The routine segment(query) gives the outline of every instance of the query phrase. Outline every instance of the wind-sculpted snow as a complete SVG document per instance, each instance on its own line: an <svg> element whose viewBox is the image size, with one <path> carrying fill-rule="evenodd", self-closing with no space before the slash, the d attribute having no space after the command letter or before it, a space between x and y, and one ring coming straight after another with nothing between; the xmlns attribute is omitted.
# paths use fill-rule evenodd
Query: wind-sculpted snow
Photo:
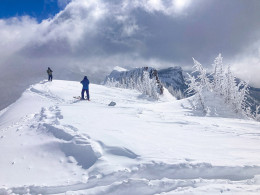
<svg viewBox="0 0 260 195"><path fill-rule="evenodd" d="M52 83L44 82L31 86L16 103L0 113L0 150L1 154L0 163L0 194L124 194L217 194L221 193L232 194L260 194L260 147L259 142L260 138L259 123L247 119L239 118L228 111L228 107L221 107L219 100L209 97L213 113L207 117L203 117L197 112L193 111L190 102L192 97L178 101L166 94L158 100L152 100L136 91L90 84L91 101L79 101L72 97L80 94L81 86L79 82L63 81L54 80ZM116 106L107 106L112 101L116 102Z"/></svg>
<svg viewBox="0 0 260 195"><path fill-rule="evenodd" d="M109 153L110 154L121 156L129 158L134 159L138 157L138 155L137 155L133 152L126 148L122 148L113 146L106 146L105 144L100 141L99 142L100 146L101 145L105 152Z"/></svg>
<svg viewBox="0 0 260 195"><path fill-rule="evenodd" d="M94 178L90 179L87 183L79 183L72 185L47 187L49 186L33 186L13 188L10 190L14 193L22 194L28 192L32 194L53 194L64 193L68 191L78 191L79 193L96 194L102 194L104 191L107 194L137 194L141 192L141 194L152 194L166 192L179 188L187 187L198 188L202 185L205 185L210 180L214 180L216 184L221 184L224 180L228 180L228 183L235 185L241 180L245 180L252 185L257 184L260 180L254 178L255 173L260 173L260 167L233 167L217 166L215 167L209 164L204 163L200 164L181 164L169 165L161 163L160 164L154 163L149 164L143 164L128 170L122 171L107 175L103 175L98 181ZM95 191L91 190L95 186Z"/></svg>
<svg viewBox="0 0 260 195"><path fill-rule="evenodd" d="M63 118L61 114L58 106L53 106L55 107L50 107L48 110L44 109L40 112L39 122L38 129L45 131L52 134L53 136L62 141L61 143L60 141L59 146L58 146L65 155L67 157L69 157L75 159L78 165L82 166L82 168L87 169L91 167L97 160L100 155L100 154L94 152L91 146L91 144L88 140L89 138L82 135L78 135L76 130L75 128L71 128L67 126L60 126L59 120Z"/></svg>

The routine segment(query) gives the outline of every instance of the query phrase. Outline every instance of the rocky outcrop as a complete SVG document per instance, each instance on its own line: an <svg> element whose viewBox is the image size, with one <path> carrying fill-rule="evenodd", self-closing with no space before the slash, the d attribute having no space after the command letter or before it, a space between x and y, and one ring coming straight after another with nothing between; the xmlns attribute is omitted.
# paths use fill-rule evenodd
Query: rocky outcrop
<svg viewBox="0 0 260 195"><path fill-rule="evenodd" d="M178 99L180 99L186 96L186 92L187 86L185 83L185 80L183 75L183 71L181 67L169 67L171 68L162 69L158 70L158 73L159 79L163 84L169 91L171 93Z"/></svg>

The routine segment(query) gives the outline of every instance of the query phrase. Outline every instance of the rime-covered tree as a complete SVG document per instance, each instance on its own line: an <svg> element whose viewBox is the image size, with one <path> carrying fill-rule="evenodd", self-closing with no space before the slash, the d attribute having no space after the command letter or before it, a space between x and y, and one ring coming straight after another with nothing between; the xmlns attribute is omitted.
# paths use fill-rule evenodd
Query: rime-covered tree
<svg viewBox="0 0 260 195"><path fill-rule="evenodd" d="M215 60L213 65L214 69L213 73L211 75L213 79L210 81L206 71L202 65L197 61L193 58L194 64L193 68L195 68L193 73L197 72L198 76L197 77L189 75L188 74L190 83L188 83L189 86L188 91L191 93L195 93L197 100L197 104L201 105L203 111L207 112L207 105L205 105L204 96L208 93L213 93L218 96L225 100L225 103L232 106L235 112L241 112L245 114L250 115L247 113L252 113L248 104L247 99L248 91L249 93L248 87L248 83L244 81L240 81L238 84L236 78L233 74L230 66L224 66L223 62L223 58L220 53Z"/></svg>
<svg viewBox="0 0 260 195"><path fill-rule="evenodd" d="M207 73L205 68L196 60L193 58L194 65L193 67L195 70L194 69L193 73L197 72L198 74L198 76L196 80L199 82L202 87L202 88L207 87L205 88L210 89L211 87L209 80L208 76L207 78Z"/></svg>
<svg viewBox="0 0 260 195"><path fill-rule="evenodd" d="M213 77L213 81L212 84L215 90L219 92L221 94L223 94L223 90L225 90L223 88L225 75L223 65L223 58L220 53L215 59L214 62L213 66L214 70L213 75L212 73Z"/></svg>
<svg viewBox="0 0 260 195"><path fill-rule="evenodd" d="M197 105L204 111L202 112L206 112L206 108L203 95L202 93L203 89L203 87L206 87L200 82L202 81L195 78L196 77L189 75L191 74L188 74L188 78L190 82L188 84L188 88L187 90L189 94L195 94L195 103L194 105L196 109L197 107Z"/></svg>
<svg viewBox="0 0 260 195"><path fill-rule="evenodd" d="M170 86L167 88L170 93L179 100L184 98L185 96L181 90L179 89L175 90L172 86Z"/></svg>
<svg viewBox="0 0 260 195"><path fill-rule="evenodd" d="M127 77L123 77L118 80L120 81L118 81L108 78L107 79L105 83L105 85L113 87L118 87L122 88L135 89L146 95L158 100L160 92L157 81L155 77L151 77L150 73L147 71L145 70L141 73L143 74L138 74L134 76Z"/></svg>
<svg viewBox="0 0 260 195"><path fill-rule="evenodd" d="M258 121L260 121L260 106L256 106L256 110L254 114L254 118Z"/></svg>

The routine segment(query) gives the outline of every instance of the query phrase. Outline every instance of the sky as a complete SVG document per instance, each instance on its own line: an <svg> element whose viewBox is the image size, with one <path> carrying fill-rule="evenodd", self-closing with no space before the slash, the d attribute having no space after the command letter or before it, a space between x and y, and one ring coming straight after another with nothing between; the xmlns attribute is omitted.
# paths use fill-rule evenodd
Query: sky
<svg viewBox="0 0 260 195"><path fill-rule="evenodd" d="M114 66L131 67L151 66L157 68L163 68L171 66L180 66L185 70L191 69L193 65L192 57L196 59L210 71L215 57L221 52L225 64L230 64L236 76L248 81L255 87L260 87L260 1L256 0L158 0L34 0L0 0L0 69L0 91L7 91L6 96L13 93L17 88L21 89L28 84L47 77L46 70L50 66L54 72L54 78L80 80L79 76L87 75L92 81L98 83L112 70Z"/></svg>
<svg viewBox="0 0 260 195"><path fill-rule="evenodd" d="M25 15L28 15L37 19L38 22L40 22L44 19L46 19L50 17L52 17L64 8L64 5L60 4L59 5L59 1L53 0L36 0L38 1L32 0L1 0L0 14L0 18L5 19L7 19L11 17L17 17Z"/></svg>

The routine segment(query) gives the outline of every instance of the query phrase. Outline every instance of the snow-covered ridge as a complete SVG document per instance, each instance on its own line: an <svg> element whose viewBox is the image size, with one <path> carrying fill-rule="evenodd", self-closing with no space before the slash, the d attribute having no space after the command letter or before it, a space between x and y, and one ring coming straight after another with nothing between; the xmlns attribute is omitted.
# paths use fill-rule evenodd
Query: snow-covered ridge
<svg viewBox="0 0 260 195"><path fill-rule="evenodd" d="M53 80L52 84L45 81L32 86L26 90L20 99L0 114L0 150L1 154L0 163L0 194L110 194L178 194L182 193L205 194L218 194L222 192L233 194L258 194L260 181L259 136L259 123L250 120L231 118L233 117L224 106L218 117L201 117L192 110L189 102L192 98L175 101L169 98L154 101L133 90L106 87L106 86L90 84L90 95L91 101L80 101L72 97L80 94L81 86L79 82ZM113 108L107 105L114 100L117 104Z"/></svg>
<svg viewBox="0 0 260 195"><path fill-rule="evenodd" d="M158 75L158 71L156 69L149 67L143 67L141 68L137 68L125 71L118 70L114 70L105 78L104 83L105 85L109 86L113 86L122 88L135 89L141 92L145 95L149 95L151 97L155 99L159 99L159 95L163 95L164 89L164 88L160 80ZM115 68L118 69L120 68Z"/></svg>
<svg viewBox="0 0 260 195"><path fill-rule="evenodd" d="M184 94L184 92L187 88L183 75L183 71L182 68L177 66L178 67L171 67L163 69L159 69L158 72L159 77L162 82L166 84L164 85L167 87L171 86L176 90L181 90Z"/></svg>
<svg viewBox="0 0 260 195"><path fill-rule="evenodd" d="M127 71L127 69L117 66L115 66L113 70L120 72Z"/></svg>
<svg viewBox="0 0 260 195"><path fill-rule="evenodd" d="M139 83L138 82L138 78L141 77L143 78L144 71L145 71L149 72L151 80L154 77L157 82L156 86L157 85L159 85L159 89L163 89L164 86L172 95L178 99L182 99L186 96L186 92L187 86L184 79L183 74L182 68L180 67L171 67L163 69L157 70L151 67L135 68L136 69L127 70L117 66L114 69L105 79L104 84L106 84L110 85L110 81L117 82L120 84L123 84L123 87L128 88L132 88L131 82Z"/></svg>

